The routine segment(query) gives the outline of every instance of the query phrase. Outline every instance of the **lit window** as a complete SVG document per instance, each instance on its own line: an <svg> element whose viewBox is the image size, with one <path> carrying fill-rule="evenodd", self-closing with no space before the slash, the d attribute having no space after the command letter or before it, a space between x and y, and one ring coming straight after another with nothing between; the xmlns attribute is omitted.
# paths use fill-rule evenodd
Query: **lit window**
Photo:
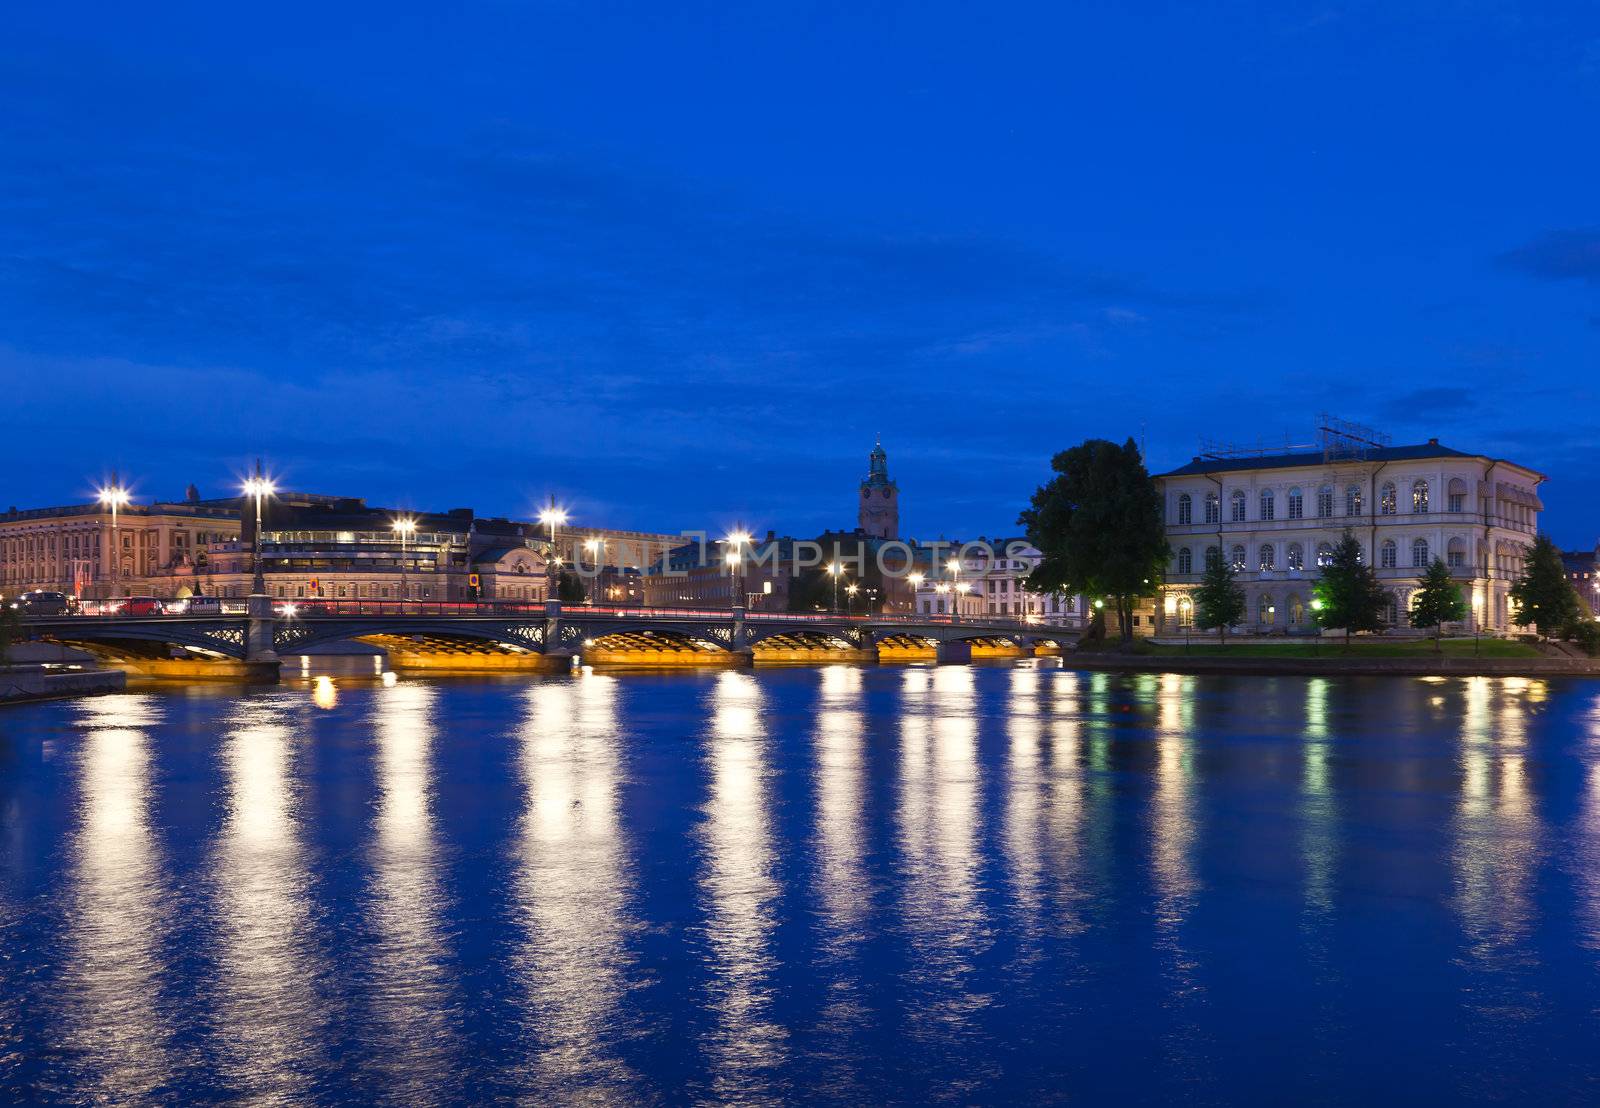
<svg viewBox="0 0 1600 1108"><path fill-rule="evenodd" d="M1429 509L1429 487L1427 481L1422 479L1418 479L1413 483L1412 496L1413 513L1427 513Z"/></svg>
<svg viewBox="0 0 1600 1108"><path fill-rule="evenodd" d="M1363 509L1363 497L1360 487L1356 485L1349 485L1345 491L1345 514L1349 516L1361 515Z"/></svg>
<svg viewBox="0 0 1600 1108"><path fill-rule="evenodd" d="M1232 568L1236 571L1243 571L1245 568L1246 553L1245 548L1242 544L1235 544L1230 552Z"/></svg>
<svg viewBox="0 0 1600 1108"><path fill-rule="evenodd" d="M1263 544L1259 549L1259 563L1261 571L1270 571L1274 569L1275 554L1274 547L1270 544Z"/></svg>
<svg viewBox="0 0 1600 1108"><path fill-rule="evenodd" d="M1397 514L1397 493L1396 486L1391 482L1387 482L1380 488L1380 514L1387 515Z"/></svg>
<svg viewBox="0 0 1600 1108"><path fill-rule="evenodd" d="M1290 543L1287 548L1286 555L1287 569L1292 570L1304 570L1304 563L1303 548L1300 543Z"/></svg>
<svg viewBox="0 0 1600 1108"><path fill-rule="evenodd" d="M1326 567L1332 564L1333 560L1333 549L1330 543L1324 542L1318 545L1317 550L1317 565L1320 567Z"/></svg>

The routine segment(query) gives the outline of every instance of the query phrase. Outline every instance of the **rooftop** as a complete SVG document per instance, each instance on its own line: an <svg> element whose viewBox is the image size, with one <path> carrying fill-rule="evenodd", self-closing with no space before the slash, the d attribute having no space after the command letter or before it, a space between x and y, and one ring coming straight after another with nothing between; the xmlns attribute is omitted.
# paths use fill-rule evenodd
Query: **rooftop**
<svg viewBox="0 0 1600 1108"><path fill-rule="evenodd" d="M1168 477L1207 473L1306 467L1338 463L1324 458L1322 451L1303 451L1248 457L1221 458L1197 457L1187 464L1157 476ZM1340 463L1350 461L1379 463L1439 458L1471 458L1483 455L1460 451L1440 444L1436 440L1421 444L1403 446L1371 447L1358 458L1338 459Z"/></svg>

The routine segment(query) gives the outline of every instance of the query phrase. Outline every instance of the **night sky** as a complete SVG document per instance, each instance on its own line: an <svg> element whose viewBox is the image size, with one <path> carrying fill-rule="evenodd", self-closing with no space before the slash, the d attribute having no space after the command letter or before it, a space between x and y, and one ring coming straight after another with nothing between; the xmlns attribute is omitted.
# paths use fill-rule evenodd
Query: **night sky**
<svg viewBox="0 0 1600 1108"><path fill-rule="evenodd" d="M1600 6L1477 2L1130 5L527 3L225 6L8 4L0 60L0 389L0 507L74 502L117 466L142 496L221 495L258 453L293 487L418 508L524 514L553 490L581 523L666 530L743 524L800 534L854 521L855 487L880 432L903 495L903 528L921 536L1007 532L1055 451L1089 436L1144 437L1153 469L1187 462L1201 437L1309 441L1318 411L1523 462L1548 474L1546 526L1566 546L1595 543L1597 369L1600 335Z"/></svg>

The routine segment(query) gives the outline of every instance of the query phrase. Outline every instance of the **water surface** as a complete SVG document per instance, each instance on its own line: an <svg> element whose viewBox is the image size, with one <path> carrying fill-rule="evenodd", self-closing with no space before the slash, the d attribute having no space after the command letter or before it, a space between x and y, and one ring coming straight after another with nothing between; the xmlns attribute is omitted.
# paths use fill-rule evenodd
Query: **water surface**
<svg viewBox="0 0 1600 1108"><path fill-rule="evenodd" d="M883 667L390 683L351 677L264 689L181 687L7 709L0 717L0 1099L211 1103L246 1096L287 1103L921 1101L1497 1100L1571 1102L1600 1097L1600 684L1575 682L1084 675L1044 661L1017 666Z"/></svg>

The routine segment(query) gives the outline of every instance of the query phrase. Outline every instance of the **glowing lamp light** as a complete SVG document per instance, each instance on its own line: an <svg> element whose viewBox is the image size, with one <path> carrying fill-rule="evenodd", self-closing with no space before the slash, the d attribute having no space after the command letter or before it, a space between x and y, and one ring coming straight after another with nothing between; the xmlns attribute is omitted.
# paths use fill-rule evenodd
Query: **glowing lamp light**
<svg viewBox="0 0 1600 1108"><path fill-rule="evenodd" d="M259 499L273 495L275 491L275 484L267 477L250 477L243 483L242 490L245 495Z"/></svg>
<svg viewBox="0 0 1600 1108"><path fill-rule="evenodd" d="M955 558L951 558L946 564L946 569L950 572L954 573L959 571L961 567L959 559Z"/></svg>
<svg viewBox="0 0 1600 1108"><path fill-rule="evenodd" d="M1315 611L1321 611L1324 606L1321 599L1314 598L1311 603L1311 608Z"/></svg>
<svg viewBox="0 0 1600 1108"><path fill-rule="evenodd" d="M409 537L417 531L417 522L414 518L404 517L393 520L390 527L395 533Z"/></svg>
<svg viewBox="0 0 1600 1108"><path fill-rule="evenodd" d="M548 526L557 526L564 525L568 520L568 515L565 510L557 507L550 507L541 511L538 517L538 523Z"/></svg>
<svg viewBox="0 0 1600 1108"><path fill-rule="evenodd" d="M918 572L909 574L907 579L914 590L919 590L926 576L921 573Z"/></svg>
<svg viewBox="0 0 1600 1108"><path fill-rule="evenodd" d="M1103 599L1096 599L1094 602L1094 607L1097 609L1103 609L1105 605Z"/></svg>
<svg viewBox="0 0 1600 1108"><path fill-rule="evenodd" d="M98 490L97 497L99 502L106 505L119 507L127 505L131 499L131 495L127 489L119 486L111 486Z"/></svg>

